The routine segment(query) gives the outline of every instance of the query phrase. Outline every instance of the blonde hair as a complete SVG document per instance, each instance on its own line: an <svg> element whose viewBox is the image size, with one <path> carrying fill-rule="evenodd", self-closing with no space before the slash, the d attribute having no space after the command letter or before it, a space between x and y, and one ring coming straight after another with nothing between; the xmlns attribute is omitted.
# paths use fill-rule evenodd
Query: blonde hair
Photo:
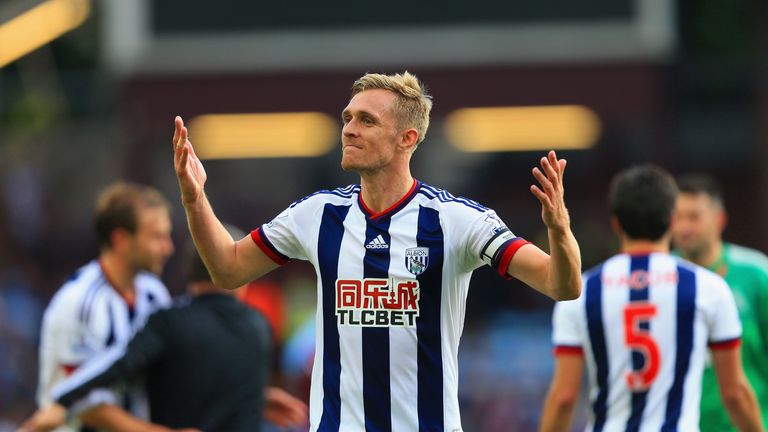
<svg viewBox="0 0 768 432"><path fill-rule="evenodd" d="M355 81L352 87L352 96L367 90L381 89L393 92L396 96L392 109L394 115L400 127L412 128L416 129L419 135L417 145L424 140L429 124L429 116L432 106L432 96L426 92L426 88L415 75L406 71L402 74L387 75L374 73L368 73Z"/></svg>

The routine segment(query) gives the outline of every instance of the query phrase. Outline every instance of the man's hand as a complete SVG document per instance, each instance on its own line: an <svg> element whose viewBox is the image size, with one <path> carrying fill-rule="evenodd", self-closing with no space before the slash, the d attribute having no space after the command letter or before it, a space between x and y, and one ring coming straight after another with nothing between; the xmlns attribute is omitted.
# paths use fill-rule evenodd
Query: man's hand
<svg viewBox="0 0 768 432"><path fill-rule="evenodd" d="M207 175L200 160L196 155L190 141L187 129L184 125L183 119L179 116L175 117L175 129L173 138L174 160L174 165L182 197L182 202L184 205L196 203L203 193L203 188L207 178Z"/></svg>
<svg viewBox="0 0 768 432"><path fill-rule="evenodd" d="M24 422L18 430L18 432L45 432L50 431L58 427L63 426L66 422L66 408L56 403L50 405L35 412L29 419Z"/></svg>
<svg viewBox="0 0 768 432"><path fill-rule="evenodd" d="M264 418L279 427L300 426L307 424L308 420L308 408L306 404L285 391L275 387L268 387L265 394L266 400L264 414Z"/></svg>
<svg viewBox="0 0 768 432"><path fill-rule="evenodd" d="M569 214L564 202L564 195L563 178L566 166L566 159L558 160L555 151L550 151L546 157L542 157L540 162L541 166L541 170L537 167L533 167L533 175L542 187L540 188L534 184L530 188L531 192L538 198L542 206L542 219L547 228L562 231L569 228L570 224Z"/></svg>

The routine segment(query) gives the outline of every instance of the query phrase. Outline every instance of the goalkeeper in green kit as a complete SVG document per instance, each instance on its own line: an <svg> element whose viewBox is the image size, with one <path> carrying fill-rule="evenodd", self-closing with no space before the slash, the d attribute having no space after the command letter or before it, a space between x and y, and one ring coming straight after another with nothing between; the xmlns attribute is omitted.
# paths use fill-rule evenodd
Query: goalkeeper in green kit
<svg viewBox="0 0 768 432"><path fill-rule="evenodd" d="M748 379L755 391L764 420L768 414L768 257L759 251L721 241L721 235L727 221L720 184L708 176L691 174L678 178L679 190L672 229L676 253L688 260L705 267L723 276L733 291L744 331L741 338L743 365ZM716 374L708 363L702 383L701 418L701 432L735 431L729 420L723 404L729 402L721 399L717 389Z"/></svg>

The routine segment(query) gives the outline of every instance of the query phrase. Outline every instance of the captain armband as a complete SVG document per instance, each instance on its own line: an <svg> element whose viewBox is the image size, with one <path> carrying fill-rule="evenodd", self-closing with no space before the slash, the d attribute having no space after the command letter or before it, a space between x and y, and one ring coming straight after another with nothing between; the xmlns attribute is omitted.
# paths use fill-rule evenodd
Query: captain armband
<svg viewBox="0 0 768 432"><path fill-rule="evenodd" d="M504 228L495 234L486 244L483 248L481 254L481 258L485 263L493 268L497 268L501 258L505 249L505 244L517 237L508 229Z"/></svg>

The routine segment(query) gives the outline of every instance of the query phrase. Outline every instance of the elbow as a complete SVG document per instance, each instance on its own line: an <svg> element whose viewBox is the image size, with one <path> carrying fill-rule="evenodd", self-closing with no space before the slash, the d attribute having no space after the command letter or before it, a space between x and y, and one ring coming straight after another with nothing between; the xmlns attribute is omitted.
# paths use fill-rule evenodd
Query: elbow
<svg viewBox="0 0 768 432"><path fill-rule="evenodd" d="M581 280L577 283L572 283L560 289L555 291L551 297L556 301L561 301L574 300L580 297L581 293Z"/></svg>
<svg viewBox="0 0 768 432"><path fill-rule="evenodd" d="M574 409L578 399L579 394L578 390L567 390L563 389L558 391L557 391L550 395L550 400L557 412L561 413L565 413L569 412Z"/></svg>
<svg viewBox="0 0 768 432"><path fill-rule="evenodd" d="M211 279L213 283L216 287L221 288L227 290L233 290L240 287L244 284L237 279L221 274L213 274L211 271Z"/></svg>
<svg viewBox="0 0 768 432"><path fill-rule="evenodd" d="M735 385L721 390L721 398L724 406L728 412L742 412L747 411L753 396L751 390L745 382L741 385Z"/></svg>

